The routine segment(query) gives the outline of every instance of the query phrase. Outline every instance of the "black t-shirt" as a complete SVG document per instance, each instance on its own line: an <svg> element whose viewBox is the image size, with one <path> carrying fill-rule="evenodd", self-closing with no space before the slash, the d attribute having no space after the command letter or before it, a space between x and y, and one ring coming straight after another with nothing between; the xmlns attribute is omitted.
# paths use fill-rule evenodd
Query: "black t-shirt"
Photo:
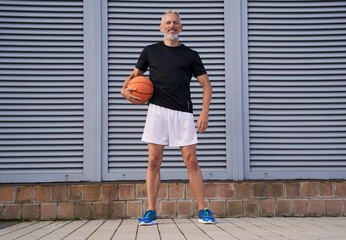
<svg viewBox="0 0 346 240"><path fill-rule="evenodd" d="M144 48L136 65L136 68L145 72L149 66L150 73L149 77L153 83L154 87L154 93L149 102L169 109L192 113L193 110L190 93L190 84L192 76L197 77L206 73L206 71L200 58L197 52L189 48L182 44L177 47L172 47L166 46L162 41Z"/></svg>

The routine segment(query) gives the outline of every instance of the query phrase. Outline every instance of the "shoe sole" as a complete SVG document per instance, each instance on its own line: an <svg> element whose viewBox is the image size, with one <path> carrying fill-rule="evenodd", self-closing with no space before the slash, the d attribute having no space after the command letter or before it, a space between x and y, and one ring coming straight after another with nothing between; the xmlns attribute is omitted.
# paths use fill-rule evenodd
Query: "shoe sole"
<svg viewBox="0 0 346 240"><path fill-rule="evenodd" d="M157 224L157 220L153 220L152 222L148 223L143 222L139 223L139 226L149 226L155 224Z"/></svg>
<svg viewBox="0 0 346 240"><path fill-rule="evenodd" d="M203 221L203 219L199 219L199 223L208 224L215 224L215 222L211 221L212 220L208 221Z"/></svg>

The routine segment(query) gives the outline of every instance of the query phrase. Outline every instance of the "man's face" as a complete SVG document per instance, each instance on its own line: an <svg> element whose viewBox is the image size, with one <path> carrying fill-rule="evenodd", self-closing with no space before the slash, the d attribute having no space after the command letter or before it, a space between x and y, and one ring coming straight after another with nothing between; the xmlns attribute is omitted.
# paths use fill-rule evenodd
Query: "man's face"
<svg viewBox="0 0 346 240"><path fill-rule="evenodd" d="M172 41L178 39L179 35L179 31L180 33L182 30L182 26L180 23L178 15L168 13L170 14L166 14L163 18L162 24L160 26L160 31L164 33L164 37L169 40Z"/></svg>

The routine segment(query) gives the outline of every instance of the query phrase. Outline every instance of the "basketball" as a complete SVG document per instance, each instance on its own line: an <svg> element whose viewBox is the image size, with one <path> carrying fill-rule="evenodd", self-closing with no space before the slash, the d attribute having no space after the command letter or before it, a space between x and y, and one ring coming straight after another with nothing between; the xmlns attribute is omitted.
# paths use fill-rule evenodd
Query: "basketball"
<svg viewBox="0 0 346 240"><path fill-rule="evenodd" d="M130 80L130 81L127 86L129 88L135 88L136 90L130 92L135 96L141 98L141 104L143 104L145 103L152 97L154 90L153 84L151 80L146 77L142 76L138 76Z"/></svg>

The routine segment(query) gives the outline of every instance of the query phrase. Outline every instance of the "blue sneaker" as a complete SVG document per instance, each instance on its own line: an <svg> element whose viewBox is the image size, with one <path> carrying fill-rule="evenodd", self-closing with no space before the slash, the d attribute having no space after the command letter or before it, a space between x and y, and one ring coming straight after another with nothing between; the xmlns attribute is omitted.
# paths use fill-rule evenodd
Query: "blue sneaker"
<svg viewBox="0 0 346 240"><path fill-rule="evenodd" d="M139 225L141 226L142 225L150 225L157 224L157 219L156 212L152 210L147 210L144 215L139 221Z"/></svg>
<svg viewBox="0 0 346 240"><path fill-rule="evenodd" d="M214 224L215 222L215 218L213 217L213 213L207 208L203 209L205 210L200 210L199 213L199 222L202 223L210 223Z"/></svg>

